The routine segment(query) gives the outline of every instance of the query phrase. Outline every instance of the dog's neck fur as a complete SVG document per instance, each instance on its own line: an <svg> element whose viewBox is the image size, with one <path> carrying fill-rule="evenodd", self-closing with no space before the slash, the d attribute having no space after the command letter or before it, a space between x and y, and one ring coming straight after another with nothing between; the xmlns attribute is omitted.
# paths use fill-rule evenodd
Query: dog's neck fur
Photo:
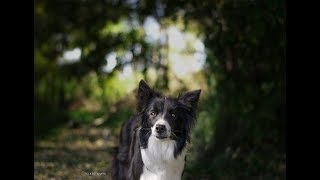
<svg viewBox="0 0 320 180"><path fill-rule="evenodd" d="M174 154L174 150L176 146L176 141L168 139L162 140L157 139L155 136L151 135L148 140L148 144L147 148L141 149L141 154L142 160L144 164L143 171L141 175L140 180L180 180L182 175L183 170L185 165L186 147L180 153L175 159Z"/></svg>

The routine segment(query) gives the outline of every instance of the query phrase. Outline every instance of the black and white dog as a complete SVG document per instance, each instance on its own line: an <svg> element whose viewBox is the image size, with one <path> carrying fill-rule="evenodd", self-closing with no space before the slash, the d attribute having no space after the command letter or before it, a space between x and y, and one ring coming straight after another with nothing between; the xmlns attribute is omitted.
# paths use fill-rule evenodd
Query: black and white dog
<svg viewBox="0 0 320 180"><path fill-rule="evenodd" d="M181 94L178 98L167 97L153 90L142 80L139 84L137 96L137 113L124 123L121 130L119 146L114 157L113 166L113 180L177 180L181 179L185 164L185 160L187 148L187 143L190 142L190 130L196 118L196 110L201 90L192 91Z"/></svg>

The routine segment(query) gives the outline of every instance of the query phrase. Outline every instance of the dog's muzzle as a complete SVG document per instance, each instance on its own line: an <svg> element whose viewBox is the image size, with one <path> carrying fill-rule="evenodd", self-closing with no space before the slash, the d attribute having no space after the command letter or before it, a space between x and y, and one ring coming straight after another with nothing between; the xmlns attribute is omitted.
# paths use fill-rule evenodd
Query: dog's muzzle
<svg viewBox="0 0 320 180"><path fill-rule="evenodd" d="M167 123L168 122L166 122L163 120L159 120L155 125L153 128L153 132L156 138L157 137L159 139L163 139L168 138L170 133L169 132L170 127L168 130L167 126L169 127Z"/></svg>

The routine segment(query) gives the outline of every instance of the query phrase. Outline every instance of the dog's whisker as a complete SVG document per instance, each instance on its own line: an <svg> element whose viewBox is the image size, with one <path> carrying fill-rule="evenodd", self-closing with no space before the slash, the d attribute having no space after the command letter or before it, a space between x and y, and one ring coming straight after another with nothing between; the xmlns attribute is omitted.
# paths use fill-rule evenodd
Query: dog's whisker
<svg viewBox="0 0 320 180"><path fill-rule="evenodd" d="M176 132L181 132L183 131L172 129L171 130L171 131Z"/></svg>
<svg viewBox="0 0 320 180"><path fill-rule="evenodd" d="M173 137L174 138L178 138L178 137L175 133L171 132L171 139Z"/></svg>

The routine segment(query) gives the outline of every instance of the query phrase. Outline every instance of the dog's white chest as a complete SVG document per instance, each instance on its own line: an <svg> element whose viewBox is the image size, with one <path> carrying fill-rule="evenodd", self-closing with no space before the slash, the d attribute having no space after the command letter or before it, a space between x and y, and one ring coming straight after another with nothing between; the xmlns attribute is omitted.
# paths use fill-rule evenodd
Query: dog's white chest
<svg viewBox="0 0 320 180"><path fill-rule="evenodd" d="M151 135L148 141L148 148L144 149L141 149L142 160L144 164L143 172L140 177L140 180L180 180L184 167L185 163L186 147L175 159L174 155L175 141L171 140L160 140Z"/></svg>

